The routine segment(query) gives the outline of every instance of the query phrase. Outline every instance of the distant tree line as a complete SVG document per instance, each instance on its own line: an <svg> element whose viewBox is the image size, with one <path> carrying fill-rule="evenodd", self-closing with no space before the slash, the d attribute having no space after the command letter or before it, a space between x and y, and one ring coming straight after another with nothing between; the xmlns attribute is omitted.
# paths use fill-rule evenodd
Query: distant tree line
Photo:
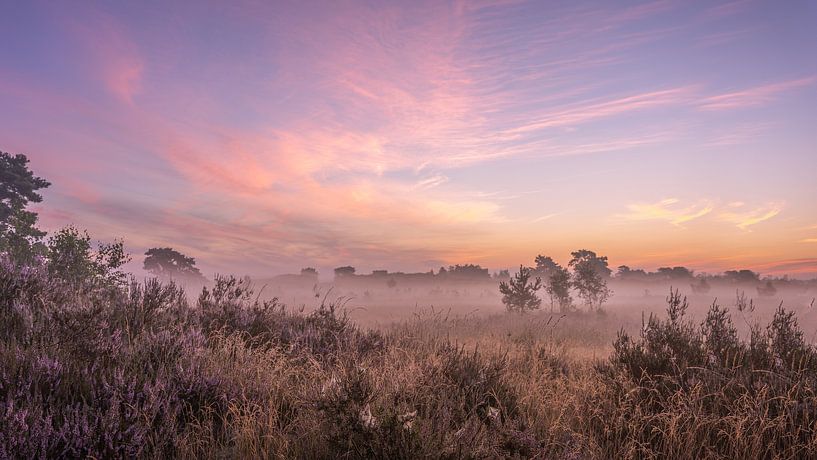
<svg viewBox="0 0 817 460"><path fill-rule="evenodd" d="M507 269L491 275L488 269L475 264L458 264L418 274L390 273L385 270L375 270L370 276L385 277L388 288L395 287L400 276L406 276L451 281L499 281L503 300L509 310L524 311L541 307L537 292L543 288L551 307L565 312L575 308L573 294L590 310L600 309L613 293L608 287L608 280L645 283L652 282L688 283L695 294L707 294L712 283L753 284L761 296L774 296L780 283L798 283L787 278L761 278L759 274L750 270L730 270L718 275L697 274L684 266L662 267L652 272L620 265L614 275L609 267L608 258L586 249L571 252L571 258L565 268L548 256L536 255L533 267L522 267L512 276ZM46 232L37 227L38 216L28 205L43 201L40 191L50 186L48 181L35 175L28 167L29 160L25 155L0 152L0 254L18 264L47 263L53 273L68 282L80 279L94 279L109 283L124 283L126 276L122 268L130 259L121 240L110 243L93 243L87 232L68 225L46 239ZM143 269L160 279L205 282L205 278L196 266L196 260L170 247L157 247L146 250ZM340 280L359 276L352 265L334 268L335 279ZM301 277L317 278L319 272L314 268L309 267L301 269Z"/></svg>

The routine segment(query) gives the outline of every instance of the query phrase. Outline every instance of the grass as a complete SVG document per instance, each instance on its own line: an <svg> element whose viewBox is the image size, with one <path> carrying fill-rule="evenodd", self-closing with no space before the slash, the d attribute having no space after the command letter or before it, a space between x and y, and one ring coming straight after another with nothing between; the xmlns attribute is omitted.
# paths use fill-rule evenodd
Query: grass
<svg viewBox="0 0 817 460"><path fill-rule="evenodd" d="M151 281L121 286L67 283L44 268L21 268L0 262L0 458L86 457L103 458L711 458L804 458L817 456L817 372L817 353L804 338L795 316L781 307L767 326L752 324L750 336L741 339L726 310L715 304L700 324L686 318L686 301L674 292L668 299L668 313L633 324L609 314L454 316L430 309L398 323L363 330L350 320L341 305L327 302L310 314L291 310L274 300L261 301L246 279L220 278L193 303L178 286ZM621 332L610 325L627 323Z"/></svg>

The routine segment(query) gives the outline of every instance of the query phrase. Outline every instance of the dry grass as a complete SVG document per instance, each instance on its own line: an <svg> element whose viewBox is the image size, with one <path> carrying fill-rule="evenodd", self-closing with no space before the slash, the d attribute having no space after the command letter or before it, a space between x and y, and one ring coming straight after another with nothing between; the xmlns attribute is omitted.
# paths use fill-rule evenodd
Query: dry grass
<svg viewBox="0 0 817 460"><path fill-rule="evenodd" d="M331 304L305 316L272 302L259 302L245 283L227 278L190 306L175 289L155 283L112 291L69 295L43 271L2 266L0 282L0 457L367 458L803 458L817 455L814 351L784 311L769 328L757 327L751 340L737 340L723 314L704 330L681 315L669 320L652 319L645 325L609 314L454 316L430 309L398 323L363 331Z"/></svg>

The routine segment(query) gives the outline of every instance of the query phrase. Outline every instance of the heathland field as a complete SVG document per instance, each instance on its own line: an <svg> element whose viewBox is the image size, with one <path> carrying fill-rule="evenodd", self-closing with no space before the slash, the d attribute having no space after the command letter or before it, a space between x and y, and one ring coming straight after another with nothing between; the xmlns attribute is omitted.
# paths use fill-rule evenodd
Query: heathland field
<svg viewBox="0 0 817 460"><path fill-rule="evenodd" d="M690 308L680 293L648 298L657 314L642 316L643 307L611 303L604 312L550 313L548 308L532 313L471 312L435 307L416 308L391 321L364 321L376 307L355 308L353 303L327 297L315 308L293 309L259 295L248 280L220 278L199 293L186 293L175 284L150 281L116 286L87 279L60 280L46 270L3 263L0 280L0 457L339 458L805 458L817 456L817 353L810 343L814 328L801 327L786 306L760 309L742 302L694 303ZM810 308L792 305L809 324Z"/></svg>

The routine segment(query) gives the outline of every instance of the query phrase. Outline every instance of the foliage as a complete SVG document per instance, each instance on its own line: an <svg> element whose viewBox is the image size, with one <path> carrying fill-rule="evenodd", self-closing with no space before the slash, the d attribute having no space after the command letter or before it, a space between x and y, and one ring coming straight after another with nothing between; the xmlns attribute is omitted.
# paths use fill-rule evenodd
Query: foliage
<svg viewBox="0 0 817 460"><path fill-rule="evenodd" d="M169 280L176 279L181 280L204 281L204 277L195 265L195 259L187 256L169 247L163 248L151 248L145 254L144 265L144 269L162 280Z"/></svg>
<svg viewBox="0 0 817 460"><path fill-rule="evenodd" d="M359 329L344 313L342 300L326 303L309 313L288 310L275 299L262 300L248 279L219 277L190 305L181 287L155 279L107 288L92 282L66 284L44 265L20 266L0 256L0 457L119 458L730 458L815 457L817 355L798 326L794 314L780 307L768 327L755 327L748 341L741 340L726 310L714 303L702 324L686 320L687 301L675 290L669 297L667 320L651 316L636 337L621 332L609 361L595 366L566 356L562 344L592 341L601 349L612 338L597 329L610 321L580 312L555 317L540 314L461 318L437 317L401 323L381 331ZM751 312L752 302L744 296L736 301L743 312ZM111 295L95 295L100 288Z"/></svg>
<svg viewBox="0 0 817 460"><path fill-rule="evenodd" d="M559 306L560 311L565 312L570 311L573 306L573 300L570 293L571 283L570 273L564 268L559 266L551 273L546 286L546 292L550 295L552 300Z"/></svg>
<svg viewBox="0 0 817 460"><path fill-rule="evenodd" d="M32 262L35 256L41 254L44 248L41 242L46 233L36 228L37 214L26 209L29 203L38 203L42 201L42 197L37 191L47 187L51 184L43 179L34 175L28 167L28 158L21 154L14 155L4 152L0 152L0 254L6 253L15 261L23 263Z"/></svg>
<svg viewBox="0 0 817 460"><path fill-rule="evenodd" d="M514 311L522 313L537 309L541 306L541 300L536 294L542 285L541 279L537 277L534 281L530 280L534 269L520 265L519 271L511 279L506 282L500 282L499 288L502 295L502 301L508 311Z"/></svg>
<svg viewBox="0 0 817 460"><path fill-rule="evenodd" d="M335 278L336 277L350 276L355 274L355 268L351 266L344 266L342 267L338 267L334 269Z"/></svg>
<svg viewBox="0 0 817 460"><path fill-rule="evenodd" d="M50 237L47 243L47 265L49 273L54 279L58 279L73 285L78 285L82 283L91 283L112 286L125 284L128 274L121 268L131 259L124 251L124 245L121 240L110 243L98 243L96 250L93 249L90 237L86 231L81 232L74 227L69 226L60 230Z"/></svg>
<svg viewBox="0 0 817 460"><path fill-rule="evenodd" d="M771 322L765 329L754 324L748 341L741 340L727 310L714 302L699 327L686 319L685 313L688 303L676 290L669 294L666 321L651 315L637 339L624 332L620 333L609 364L598 366L608 391L600 397L620 401L619 406L604 413L597 411L596 435L609 456L618 457L637 445L638 456L659 457L677 457L681 451L684 457L770 458L775 457L812 457L816 452L814 443L817 393L817 351L806 343L793 312L778 308ZM743 310L751 303L739 298L738 303Z"/></svg>
<svg viewBox="0 0 817 460"><path fill-rule="evenodd" d="M458 264L448 267L448 270L440 269L440 275L443 275L449 278L453 278L465 280L473 280L484 279L486 280L490 278L489 270L476 264Z"/></svg>
<svg viewBox="0 0 817 460"><path fill-rule="evenodd" d="M609 278L612 272L608 266L608 258L605 256L599 256L593 251L581 249L571 253L572 257L568 265L570 267L574 267L577 265L583 265L589 267L603 279Z"/></svg>
<svg viewBox="0 0 817 460"><path fill-rule="evenodd" d="M599 258L591 251L582 250L573 253L574 258L570 261L569 265L573 270L572 284L578 292L579 297L583 299L586 305L592 309L593 307L600 308L603 303L608 299L611 294L603 274L605 272L599 268L603 265L606 269L606 257Z"/></svg>
<svg viewBox="0 0 817 460"><path fill-rule="evenodd" d="M724 272L724 277L725 279L734 283L754 283L758 282L760 277L758 273L752 271L750 270L743 269L739 270L729 270Z"/></svg>
<svg viewBox="0 0 817 460"><path fill-rule="evenodd" d="M549 256L537 255L535 258L535 268L536 274L544 279L546 279L550 277L552 273L562 267Z"/></svg>

